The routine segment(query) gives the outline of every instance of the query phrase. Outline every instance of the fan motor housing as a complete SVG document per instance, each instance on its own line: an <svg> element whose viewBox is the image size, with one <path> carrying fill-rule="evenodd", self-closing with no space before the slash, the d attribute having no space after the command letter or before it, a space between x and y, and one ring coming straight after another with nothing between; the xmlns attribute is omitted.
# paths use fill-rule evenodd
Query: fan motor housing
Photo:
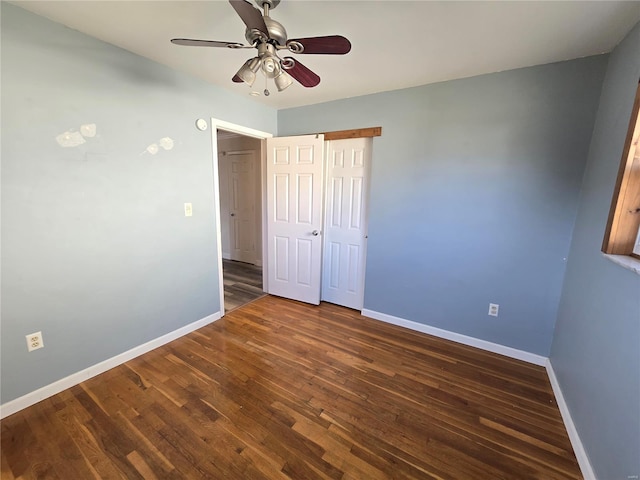
<svg viewBox="0 0 640 480"><path fill-rule="evenodd" d="M285 46L287 39L287 33L284 27L278 22L265 15L264 20L267 27L270 40L275 41L278 45ZM263 38L263 34L259 30L253 29L246 29L245 37L249 43L253 45L259 39Z"/></svg>

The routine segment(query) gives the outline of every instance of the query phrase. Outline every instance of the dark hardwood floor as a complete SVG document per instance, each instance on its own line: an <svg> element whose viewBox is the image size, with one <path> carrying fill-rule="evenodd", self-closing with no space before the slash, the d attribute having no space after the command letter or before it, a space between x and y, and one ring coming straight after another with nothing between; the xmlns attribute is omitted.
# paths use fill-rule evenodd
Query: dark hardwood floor
<svg viewBox="0 0 640 480"><path fill-rule="evenodd" d="M262 276L262 268L258 266L246 263L231 260L223 259L223 270L225 305L225 311L228 312L265 295L263 291Z"/></svg>
<svg viewBox="0 0 640 480"><path fill-rule="evenodd" d="M524 363L359 316L358 312L329 304L316 307L268 296L237 309L216 322L2 420L1 472L3 480L40 478L69 479L116 478L139 479L213 478L218 479L577 479L581 476L544 369Z"/></svg>

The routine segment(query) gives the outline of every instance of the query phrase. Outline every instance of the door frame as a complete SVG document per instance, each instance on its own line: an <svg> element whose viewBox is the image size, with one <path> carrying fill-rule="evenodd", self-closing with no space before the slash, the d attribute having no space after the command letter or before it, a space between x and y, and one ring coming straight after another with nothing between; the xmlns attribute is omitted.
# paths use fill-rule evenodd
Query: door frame
<svg viewBox="0 0 640 480"><path fill-rule="evenodd" d="M217 247L220 312L221 317L225 315L224 296L223 262L222 255L222 239L221 224L218 147L217 131L219 129L262 140L261 144L260 159L261 196L263 204L262 223L262 247L263 269L263 290L268 291L266 281L267 277L265 257L266 250L264 226L266 225L266 210L264 206L266 192L265 187L265 174L264 169L266 148L264 139L271 138L275 135L270 133L254 129L211 117L211 131L214 205L216 236Z"/></svg>

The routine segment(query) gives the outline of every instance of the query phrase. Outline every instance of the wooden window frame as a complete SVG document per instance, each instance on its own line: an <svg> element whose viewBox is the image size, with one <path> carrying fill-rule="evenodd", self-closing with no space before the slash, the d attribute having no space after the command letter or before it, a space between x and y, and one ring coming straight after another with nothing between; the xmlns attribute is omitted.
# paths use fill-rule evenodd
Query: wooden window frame
<svg viewBox="0 0 640 480"><path fill-rule="evenodd" d="M640 259L640 255L633 252L640 226L640 88L639 81L634 102L617 179L602 247L602 251L607 254L624 255Z"/></svg>

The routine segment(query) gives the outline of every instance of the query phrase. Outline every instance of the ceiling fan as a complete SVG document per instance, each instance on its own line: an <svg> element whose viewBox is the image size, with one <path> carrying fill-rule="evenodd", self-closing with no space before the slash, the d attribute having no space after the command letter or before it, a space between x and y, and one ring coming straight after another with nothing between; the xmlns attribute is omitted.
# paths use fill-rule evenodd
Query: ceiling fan
<svg viewBox="0 0 640 480"><path fill-rule="evenodd" d="M256 4L262 7L263 13L246 0L228 0L246 26L245 37L250 45L234 42L229 42L180 38L175 38L170 41L176 45L191 46L220 47L235 49L257 48L258 56L247 60L231 80L236 83L245 83L252 86L255 81L257 72L261 70L266 79L273 79L278 91L282 91L292 84L294 79L305 87L314 87L320 83L320 77L293 57L287 56L281 59L277 54L282 49L295 54L325 54L342 55L350 52L351 44L347 38L337 35L288 39L285 28L278 22L269 17L269 11L277 7L281 0L255 0ZM268 96L269 92L266 87L263 95Z"/></svg>

